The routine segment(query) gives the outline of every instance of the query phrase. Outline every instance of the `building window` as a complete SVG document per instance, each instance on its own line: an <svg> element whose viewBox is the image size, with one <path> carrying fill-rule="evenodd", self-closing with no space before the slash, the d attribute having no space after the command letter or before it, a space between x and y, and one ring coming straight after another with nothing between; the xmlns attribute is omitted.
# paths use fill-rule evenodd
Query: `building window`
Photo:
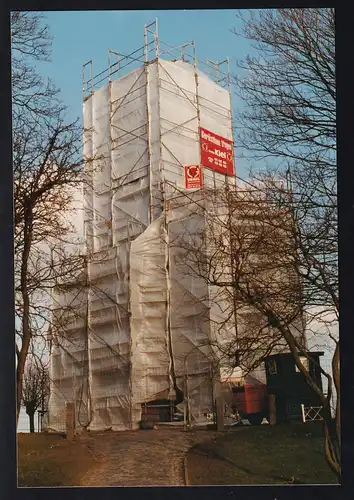
<svg viewBox="0 0 354 500"><path fill-rule="evenodd" d="M268 363L268 370L270 375L276 375L277 373L277 365L276 360L270 360Z"/></svg>
<svg viewBox="0 0 354 500"><path fill-rule="evenodd" d="M309 370L309 362L307 358L305 357L300 357L300 361L302 365L307 369L305 370ZM295 368L296 372L300 372L300 371L297 365L295 363Z"/></svg>

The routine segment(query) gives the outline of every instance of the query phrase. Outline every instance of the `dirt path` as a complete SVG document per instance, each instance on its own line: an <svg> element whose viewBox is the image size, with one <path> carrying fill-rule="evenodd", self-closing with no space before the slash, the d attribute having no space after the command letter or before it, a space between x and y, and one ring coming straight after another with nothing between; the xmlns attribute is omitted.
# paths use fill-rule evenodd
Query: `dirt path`
<svg viewBox="0 0 354 500"><path fill-rule="evenodd" d="M188 450L196 443L211 439L217 434L209 431L184 432L178 429L161 428L157 430L122 432L92 433L81 439L88 447L96 462L96 466L81 479L81 486L139 486L166 485L181 486L185 485L184 464L184 457Z"/></svg>

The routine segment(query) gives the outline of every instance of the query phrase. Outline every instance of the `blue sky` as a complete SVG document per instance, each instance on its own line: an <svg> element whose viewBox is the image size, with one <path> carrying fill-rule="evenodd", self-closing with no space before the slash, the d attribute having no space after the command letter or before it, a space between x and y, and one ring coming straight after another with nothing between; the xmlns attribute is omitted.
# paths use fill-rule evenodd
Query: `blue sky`
<svg viewBox="0 0 354 500"><path fill-rule="evenodd" d="M191 40L195 40L197 57L203 60L210 59L216 61L222 61L228 56L230 60L231 73L237 73L235 62L250 52L250 45L248 41L231 33L233 27L240 26L240 22L236 17L236 10L189 10L151 11L56 11L46 13L47 22L54 38L53 42L51 62L38 64L39 71L45 76L50 77L61 90L61 98L69 107L68 117L72 120L81 115L82 109L82 64L93 58L95 74L107 67L108 49L127 54L143 45L144 25L153 21L157 16L160 39L172 45L178 45ZM242 160L237 160L237 174L243 176L245 173ZM233 95L234 114L237 118L237 109L240 104Z"/></svg>

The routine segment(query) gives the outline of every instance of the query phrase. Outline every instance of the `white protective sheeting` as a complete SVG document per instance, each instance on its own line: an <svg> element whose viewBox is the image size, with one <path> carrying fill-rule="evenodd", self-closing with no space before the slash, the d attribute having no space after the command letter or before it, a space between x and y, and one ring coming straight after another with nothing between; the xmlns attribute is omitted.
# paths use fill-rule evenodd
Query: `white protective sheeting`
<svg viewBox="0 0 354 500"><path fill-rule="evenodd" d="M170 355L168 347L167 300L166 234L164 218L160 217L151 224L144 233L132 243L130 256L131 268L130 278L132 287L131 292L131 314L132 380L132 392L134 402L138 404L149 402L156 399L167 399L169 391Z"/></svg>
<svg viewBox="0 0 354 500"><path fill-rule="evenodd" d="M199 125L229 140L233 140L231 103L229 91L221 87L193 66L181 61L172 62L160 60L158 66L160 106L161 154L163 174L166 181L184 189L184 165L200 164ZM224 175L203 167L204 186L209 187L219 187L225 185L226 180ZM235 178L226 179L231 184L235 184Z"/></svg>
<svg viewBox="0 0 354 500"><path fill-rule="evenodd" d="M211 375L213 354L209 345L210 329L208 302L208 288L202 278L195 277L188 270L181 259L183 252L177 245L182 234L197 235L204 225L204 215L197 205L185 197L179 196L178 200L170 200L169 208L165 215L154 221L143 234L132 243L130 258L131 264L131 334L132 356L132 393L135 406L158 399L167 399L176 387L185 394L188 389L191 415L194 421L204 420L204 414L212 412L212 399L213 389ZM185 380L188 376L188 388Z"/></svg>
<svg viewBox="0 0 354 500"><path fill-rule="evenodd" d="M96 91L83 104L85 176L84 202L88 284L79 306L85 311L82 328L74 330L83 347L74 341L69 345L52 347L52 378L61 386L61 393L52 386L51 427L58 426L66 400L75 401L77 425L97 429L111 428L117 430L136 428L141 417L141 403L169 397L176 387L185 392L187 375L191 414L197 422L212 409L211 349L206 345L211 334L208 298L209 291L203 282L191 277L182 266L176 264L177 251L170 242L187 227L190 232L199 231L205 223L204 215L196 210L188 201L189 193L184 193L184 165L200 164L199 125L232 140L230 97L228 93L191 65L182 61L170 62L159 59L140 68ZM211 187L226 184L224 175L204 169L204 184ZM67 316L64 301L59 308L63 317ZM79 359L72 363L70 356L75 356Z"/></svg>
<svg viewBox="0 0 354 500"><path fill-rule="evenodd" d="M87 425L89 421L89 392L88 369L88 337L86 316L87 312L87 291L81 287L77 287L63 293L58 292L53 296L52 321L56 326L52 332L52 339L50 373L51 388L49 402L49 410L48 427L58 431L65 431L65 401L77 401L77 419L79 425Z"/></svg>
<svg viewBox="0 0 354 500"><path fill-rule="evenodd" d="M94 255L89 265L90 288L89 293L89 341L88 346L90 383L92 414L91 429L112 428L116 430L123 430L130 427L130 376L129 372L130 360L130 341L126 278L127 271L126 248L119 245Z"/></svg>
<svg viewBox="0 0 354 500"><path fill-rule="evenodd" d="M185 257L183 242L198 242L199 235L205 230L205 220L203 202L200 192L196 192L194 196L180 196L170 200L168 211L166 215L168 223L170 300L170 323L174 364L174 370L178 387L189 394L190 410L194 421L199 422L205 420L205 414L210 413L213 407L213 382L212 378L213 354L210 344L211 336L211 328L209 298L209 288L201 277L190 268L190 262ZM185 380L186 375L188 379L187 388Z"/></svg>

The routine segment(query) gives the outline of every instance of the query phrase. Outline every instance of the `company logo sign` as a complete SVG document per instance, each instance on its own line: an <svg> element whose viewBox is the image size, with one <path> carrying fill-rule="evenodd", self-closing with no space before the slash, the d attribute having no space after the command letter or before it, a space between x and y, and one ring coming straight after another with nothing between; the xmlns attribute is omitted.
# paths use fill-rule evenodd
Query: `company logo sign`
<svg viewBox="0 0 354 500"><path fill-rule="evenodd" d="M234 163L233 142L229 140L217 135L212 132L200 127L201 162L203 166L224 174L230 176L234 176Z"/></svg>
<svg viewBox="0 0 354 500"><path fill-rule="evenodd" d="M188 189L197 188L201 188L203 184L202 177L202 170L200 165L191 165L183 167L185 168L185 188Z"/></svg>

